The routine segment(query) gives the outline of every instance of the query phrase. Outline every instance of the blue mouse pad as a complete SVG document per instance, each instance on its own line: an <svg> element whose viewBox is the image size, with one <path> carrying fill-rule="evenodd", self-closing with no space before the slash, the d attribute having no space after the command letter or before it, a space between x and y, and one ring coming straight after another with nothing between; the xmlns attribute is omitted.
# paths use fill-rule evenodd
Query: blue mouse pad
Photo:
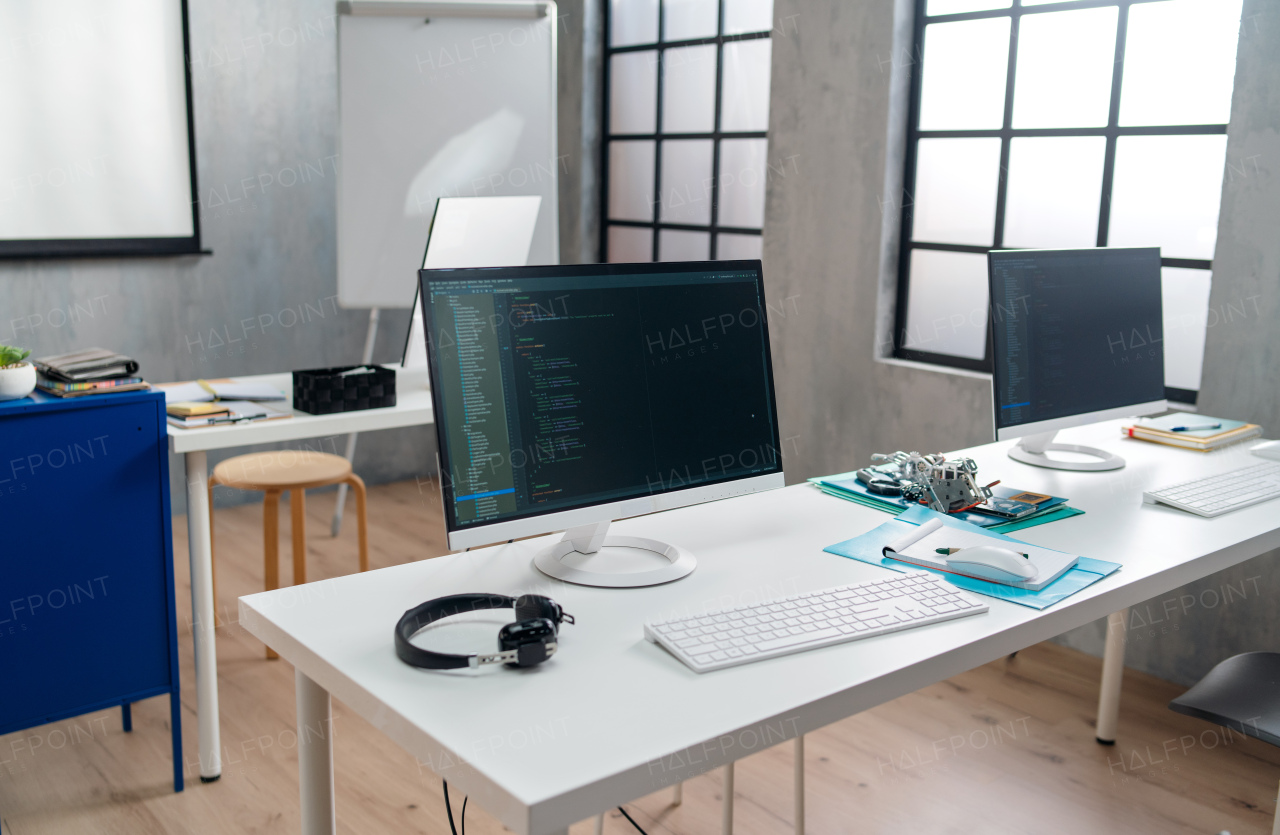
<svg viewBox="0 0 1280 835"><path fill-rule="evenodd" d="M982 529L947 515L938 513L923 506L913 506L895 518L860 536L825 548L827 552L901 572L933 570L882 556L883 547L910 529L936 517L942 519L944 525L979 533L1007 543L1020 543L1015 539ZM955 586L972 592L1006 600L1036 609L1044 609L1072 595L1119 569L1121 564L1080 557L1077 565L1040 591L1027 590L943 571L933 571Z"/></svg>

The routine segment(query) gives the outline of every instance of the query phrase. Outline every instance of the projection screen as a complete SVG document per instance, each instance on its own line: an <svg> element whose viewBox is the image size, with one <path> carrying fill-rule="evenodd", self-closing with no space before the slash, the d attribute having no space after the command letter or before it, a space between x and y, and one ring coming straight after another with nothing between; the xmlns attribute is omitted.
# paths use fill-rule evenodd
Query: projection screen
<svg viewBox="0 0 1280 835"><path fill-rule="evenodd" d="M186 3L180 0L10 0L0 3L0 107L5 126L0 132L0 256L21 257L187 253L200 251L187 62Z"/></svg>

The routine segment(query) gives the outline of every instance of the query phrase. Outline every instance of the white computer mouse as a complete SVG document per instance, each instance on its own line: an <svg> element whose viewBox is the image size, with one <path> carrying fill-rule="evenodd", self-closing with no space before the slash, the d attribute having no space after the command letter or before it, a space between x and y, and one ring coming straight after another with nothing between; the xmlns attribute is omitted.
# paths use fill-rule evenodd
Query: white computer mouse
<svg viewBox="0 0 1280 835"><path fill-rule="evenodd" d="M1252 454L1256 456L1275 461L1280 461L1280 441L1266 441L1251 449Z"/></svg>
<svg viewBox="0 0 1280 835"><path fill-rule="evenodd" d="M1020 582L1034 579L1038 574L1038 569L1023 555L1007 548L993 545L982 545L962 549L944 558L948 565L965 574L999 582Z"/></svg>

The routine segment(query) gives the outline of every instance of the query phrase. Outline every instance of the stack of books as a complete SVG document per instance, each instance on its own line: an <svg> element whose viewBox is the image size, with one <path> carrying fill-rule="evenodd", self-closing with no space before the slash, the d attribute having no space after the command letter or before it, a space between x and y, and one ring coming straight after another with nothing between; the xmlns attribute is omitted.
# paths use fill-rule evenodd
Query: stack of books
<svg viewBox="0 0 1280 835"><path fill-rule="evenodd" d="M71 397L149 389L149 385L137 375L139 368L137 361L124 355L100 348L91 348L75 352L33 360L39 374L37 386L41 391L59 397Z"/></svg>
<svg viewBox="0 0 1280 835"><path fill-rule="evenodd" d="M183 429L233 424L244 422L287 418L293 415L284 402L286 398L284 394L267 383L260 381L237 382L229 379L217 379L159 385L166 395L167 418L169 425ZM261 401L278 401L271 404Z"/></svg>
<svg viewBox="0 0 1280 835"><path fill-rule="evenodd" d="M1206 452L1260 436L1263 430L1259 425L1238 421L1221 419L1192 413L1175 412L1170 414L1145 420L1131 426L1121 427L1126 437Z"/></svg>

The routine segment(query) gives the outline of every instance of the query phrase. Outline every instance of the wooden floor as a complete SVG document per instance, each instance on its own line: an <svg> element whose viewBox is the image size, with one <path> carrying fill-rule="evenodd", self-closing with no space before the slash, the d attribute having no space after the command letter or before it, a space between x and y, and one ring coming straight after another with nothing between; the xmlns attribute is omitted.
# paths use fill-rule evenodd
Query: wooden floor
<svg viewBox="0 0 1280 835"><path fill-rule="evenodd" d="M810 833L1169 833L1269 833L1280 772L1278 749L1166 710L1165 704L1180 688L1145 675L1127 673L1118 745L1097 746L1092 728L1100 661L1055 645L1043 644L823 729L807 737L807 828ZM195 777L197 744L185 520L175 519L187 790L172 793L166 698L136 704L132 734L121 732L119 711L101 712L0 737L0 830L7 835L98 833L297 833L298 825L293 675L287 661L264 661L262 646L234 623L235 596L262 589L261 506L248 505L216 513L221 610L230 617L218 636L224 774L220 781L205 786ZM334 738L339 832L350 833L447 833L440 779L335 700ZM445 552L437 493L428 484L400 483L370 489L371 566L377 568ZM791 742L739 762L736 783L736 831L742 835L792 832ZM627 809L649 833L718 833L722 782L718 772L688 782L681 807L671 807L669 790L638 800ZM338 540L328 538L333 493L309 496L310 579L350 572L356 567L354 506ZM468 824L477 835L504 831L482 808L468 808ZM288 509L281 508L282 580L289 577ZM606 832L615 835L634 831L616 811L606 821ZM572 835L589 835L587 822L574 826Z"/></svg>

